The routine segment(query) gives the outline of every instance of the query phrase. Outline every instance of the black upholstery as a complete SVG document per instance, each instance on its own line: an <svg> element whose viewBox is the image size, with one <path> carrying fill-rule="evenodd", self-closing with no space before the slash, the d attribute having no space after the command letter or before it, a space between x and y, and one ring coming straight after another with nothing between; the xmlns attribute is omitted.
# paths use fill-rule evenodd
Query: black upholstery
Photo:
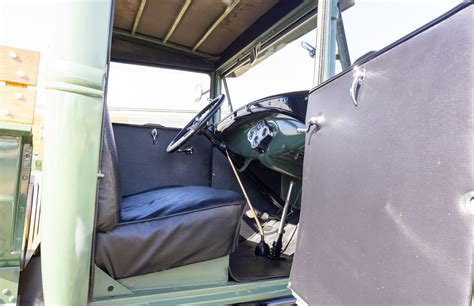
<svg viewBox="0 0 474 306"><path fill-rule="evenodd" d="M231 191L219 190L208 187L185 186L181 187L164 188L130 197L124 201L122 216L123 221L129 221L120 224L112 231L108 233L101 233L97 234L96 264L115 278L123 278L153 272L220 257L227 255L234 251L237 243L240 222L244 202L238 194ZM148 210L147 202L150 206Z"/></svg>
<svg viewBox="0 0 474 306"><path fill-rule="evenodd" d="M104 176L100 184L98 202L95 264L114 278L119 279L154 272L229 255L236 248L241 219L245 201L240 194L232 191L202 186L174 186L162 187L145 192L121 198L120 193L120 179L117 153L109 119L106 113L104 129L105 129L101 168Z"/></svg>
<svg viewBox="0 0 474 306"><path fill-rule="evenodd" d="M99 181L98 203L96 223L97 232L107 232L113 229L118 223L121 210L121 187L118 166L118 158L116 146L114 139L114 135L108 111L105 111L104 118L104 124L103 139L101 157L101 171L105 176Z"/></svg>
<svg viewBox="0 0 474 306"><path fill-rule="evenodd" d="M212 188L204 186L171 186L158 188L150 191L123 198L121 215L120 220L121 223L125 222L155 218L160 217L166 217L182 213L187 213L191 211L204 210L210 209L222 206L235 205L242 205L242 195L232 191Z"/></svg>
<svg viewBox="0 0 474 306"><path fill-rule="evenodd" d="M143 192L160 186L181 185L210 186L212 161L212 144L204 135L196 135L189 140L184 147L193 147L193 154L170 154L166 152L166 147L179 131L179 129L150 125L142 126L129 124L115 123L112 124L118 156L120 160L119 167L122 196L127 196ZM155 142L152 137L152 130L156 130L157 134Z"/></svg>

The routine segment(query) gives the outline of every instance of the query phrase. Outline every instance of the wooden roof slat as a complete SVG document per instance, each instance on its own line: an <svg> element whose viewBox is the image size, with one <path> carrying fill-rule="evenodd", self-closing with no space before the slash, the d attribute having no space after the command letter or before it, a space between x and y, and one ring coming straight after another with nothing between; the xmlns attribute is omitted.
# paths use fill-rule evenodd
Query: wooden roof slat
<svg viewBox="0 0 474 306"><path fill-rule="evenodd" d="M182 18L190 5L192 0L186 0L179 12L178 15L173 23L172 27L170 29L163 40L163 43L167 43L167 42L172 35L176 29Z"/></svg>
<svg viewBox="0 0 474 306"><path fill-rule="evenodd" d="M140 6L135 17L133 25L131 32L132 35L135 35L136 32L142 16L147 0L141 0Z"/></svg>
<svg viewBox="0 0 474 306"><path fill-rule="evenodd" d="M192 51L196 51L201 45L209 36L228 14L237 6L240 1L241 0L234 0L232 3L227 6L224 12L220 16L211 26L205 33L192 49Z"/></svg>

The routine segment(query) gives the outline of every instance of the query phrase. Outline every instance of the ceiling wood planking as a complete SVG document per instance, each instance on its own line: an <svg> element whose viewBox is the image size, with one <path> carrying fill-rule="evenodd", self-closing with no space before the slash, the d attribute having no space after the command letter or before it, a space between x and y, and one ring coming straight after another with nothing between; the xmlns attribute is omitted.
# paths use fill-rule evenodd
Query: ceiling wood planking
<svg viewBox="0 0 474 306"><path fill-rule="evenodd" d="M114 28L128 31L133 37L146 36L151 39L155 39L164 45L182 46L194 54L193 50L216 56L221 54L243 33L254 23L268 11L274 7L279 0L154 0L116 0Z"/></svg>
<svg viewBox="0 0 474 306"><path fill-rule="evenodd" d="M145 10L143 13L142 18L137 30L138 33L164 40L165 37L174 23L176 17L185 3L185 0L149 0Z"/></svg>
<svg viewBox="0 0 474 306"><path fill-rule="evenodd" d="M140 6L135 17L133 25L131 32L132 35L135 35L136 31L141 19L143 12L144 11L147 0L141 0Z"/></svg>
<svg viewBox="0 0 474 306"><path fill-rule="evenodd" d="M209 36L219 25L227 16L236 7L240 1L241 0L234 0L233 2L228 5L223 13L219 17L211 26L200 39L194 46L192 50L194 51L198 49L200 46Z"/></svg>
<svg viewBox="0 0 474 306"><path fill-rule="evenodd" d="M195 46L195 45L212 24L222 15L230 1L214 0L193 0L186 13L186 14L175 31L173 35L169 40L169 41L191 48Z"/></svg>
<svg viewBox="0 0 474 306"><path fill-rule="evenodd" d="M199 47L199 51L215 55L220 54L238 37L243 33L256 21L276 4L279 0L262 0L258 1L250 0L241 0L238 5L222 22L209 36L207 40Z"/></svg>
<svg viewBox="0 0 474 306"><path fill-rule="evenodd" d="M122 29L131 31L137 13L140 5L140 0L117 0L115 5L114 20L114 27Z"/></svg>
<svg viewBox="0 0 474 306"><path fill-rule="evenodd" d="M174 22L163 41L165 44L173 34L176 29L182 18L186 12L188 8L191 3L191 0L186 0L186 1L183 5Z"/></svg>

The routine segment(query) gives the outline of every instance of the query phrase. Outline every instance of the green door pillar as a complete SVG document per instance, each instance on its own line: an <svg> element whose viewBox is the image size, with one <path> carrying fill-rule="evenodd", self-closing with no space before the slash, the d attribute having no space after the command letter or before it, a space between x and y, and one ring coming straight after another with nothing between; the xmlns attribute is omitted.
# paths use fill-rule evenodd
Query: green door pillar
<svg viewBox="0 0 474 306"><path fill-rule="evenodd" d="M41 253L43 288L46 305L87 305L93 240L96 190L98 176L103 102L108 51L111 26L112 0L88 0L86 1L62 1L57 4L57 23L55 36L51 43L47 72L47 93L44 134L45 154L43 167L41 231Z"/></svg>

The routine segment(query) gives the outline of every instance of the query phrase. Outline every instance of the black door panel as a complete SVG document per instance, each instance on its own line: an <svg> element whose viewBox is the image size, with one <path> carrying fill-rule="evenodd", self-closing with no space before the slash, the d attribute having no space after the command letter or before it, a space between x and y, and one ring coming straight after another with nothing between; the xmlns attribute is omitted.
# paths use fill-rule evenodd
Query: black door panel
<svg viewBox="0 0 474 306"><path fill-rule="evenodd" d="M361 86L357 108L352 102L349 92L354 77L351 72L329 82L311 93L306 118L322 113L326 119L320 130L307 135L304 165L303 198L297 249L291 275L291 289L310 305L319 304L443 304L454 305L471 303L473 241L472 212L464 198L467 192L474 190L473 63L473 50L474 6L472 5L364 64L367 74Z"/></svg>
<svg viewBox="0 0 474 306"><path fill-rule="evenodd" d="M181 152L167 153L166 148L170 142L179 131L179 129L148 125L144 126L123 124L114 124L113 126L119 159L119 163L122 191L122 195L125 196L162 186L171 185L196 185L209 186L211 179L212 144L203 136L194 136L184 147L193 147L192 155ZM158 132L154 143L152 133L154 128Z"/></svg>

